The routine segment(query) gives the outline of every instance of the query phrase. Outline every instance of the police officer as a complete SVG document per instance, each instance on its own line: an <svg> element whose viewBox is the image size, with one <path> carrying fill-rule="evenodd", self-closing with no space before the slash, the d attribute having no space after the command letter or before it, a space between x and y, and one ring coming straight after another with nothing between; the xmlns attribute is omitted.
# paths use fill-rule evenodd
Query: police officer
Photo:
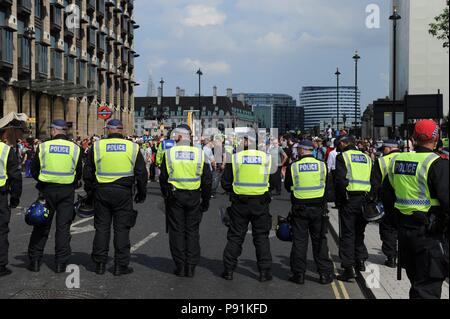
<svg viewBox="0 0 450 319"><path fill-rule="evenodd" d="M416 142L415 153L402 153L394 158L389 168L388 175L383 184L383 205L399 211L399 263L402 268L406 269L407 275L411 283L410 299L437 299L441 298L442 283L449 274L448 255L449 177L449 161L441 158L433 152L439 136L439 128L433 120L423 120L416 123L414 137Z"/></svg>
<svg viewBox="0 0 450 319"><path fill-rule="evenodd" d="M325 285L333 282L333 263L329 256L329 250L327 244L326 232L328 225L327 213L328 213L326 196L327 178L327 168L325 163L314 158L312 154L313 149L313 143L307 139L299 143L300 159L289 166L286 173L285 187L287 191L291 193L292 210L291 215L291 220L293 240L293 244L291 254L291 270L294 276L290 278L292 282L303 285L305 282L305 275L307 263L308 239L308 233L310 234L313 248L313 254L320 276L320 283Z"/></svg>
<svg viewBox="0 0 450 319"><path fill-rule="evenodd" d="M156 159L156 166L160 168L162 163L163 157L166 151L170 149L174 146L175 146L175 141L169 138L162 141L160 143L157 150Z"/></svg>
<svg viewBox="0 0 450 319"><path fill-rule="evenodd" d="M165 152L162 162L160 180L161 191L165 199L168 226L170 250L176 267L174 273L178 277L193 277L200 258L199 228L203 213L208 210L211 193L212 176L209 168L205 163L205 158L201 149L191 146L191 131L188 125L181 125L172 132L176 145Z"/></svg>
<svg viewBox="0 0 450 319"><path fill-rule="evenodd" d="M133 209L133 189L136 184L137 193L134 200L137 204L145 202L148 176L143 156L137 144L124 139L123 131L124 127L120 120L113 119L108 122L107 127L108 138L97 141L88 152L84 172L85 190L89 197L93 197L94 201L95 215L94 223L96 231L93 245L92 258L96 265L96 274L104 275L107 261L110 241L111 224L113 224L114 232L115 264L113 274L119 276L132 273L133 269L129 267L130 259L130 230L135 225L137 214Z"/></svg>
<svg viewBox="0 0 450 319"><path fill-rule="evenodd" d="M269 234L272 226L272 216L270 215L269 206L271 199L269 192L269 180L271 164L271 157L262 151L252 149L251 142L255 147L256 141L251 137L247 137L241 146L242 151L238 152L232 156L232 163L227 163L222 179L222 186L225 191L230 193L231 207L229 210L230 218L230 225L227 237L228 241L223 254L224 270L222 277L227 280L233 280L233 273L236 267L238 259L242 251L242 245L245 239L248 229L249 221L252 225L252 234L256 252L258 267L260 273L259 280L263 282L272 280L272 258L270 248Z"/></svg>
<svg viewBox="0 0 450 319"><path fill-rule="evenodd" d="M9 243L8 241L9 225L11 214L11 209L16 208L19 204L22 191L22 177L19 162L13 148L2 142L0 142L0 277L9 275L13 272L7 267L8 261L8 255ZM8 194L10 195L9 202L8 201Z"/></svg>
<svg viewBox="0 0 450 319"><path fill-rule="evenodd" d="M386 257L385 266L392 268L397 268L397 239L398 235L397 228L397 214L391 210L385 208L385 213L379 225L379 230L382 243L382 250ZM398 142L394 140L386 140L382 146L384 155L377 160L372 170L371 183L372 188L371 191L371 199L377 201L381 201L381 193L383 181L387 176L389 166L393 158L395 158L400 152Z"/></svg>
<svg viewBox="0 0 450 319"><path fill-rule="evenodd" d="M42 143L37 150L36 154L31 164L31 172L34 179L38 181L36 188L45 199L50 211L49 221L44 226L34 226L30 240L28 250L28 254L30 262L28 268L31 272L39 272L44 250L51 228L53 218L56 216L55 255L55 273L64 273L71 253L70 240L71 242L70 228L74 218L74 203L75 189L79 187L79 182L82 176L82 163L80 155L81 151L79 146L68 140L67 131L68 127L64 120L56 120L50 125L52 140Z"/></svg>
<svg viewBox="0 0 450 319"><path fill-rule="evenodd" d="M336 161L336 202L339 210L340 230L339 253L344 271L342 275L338 277L339 280L350 281L356 277L355 270L365 272L365 262L368 258L368 252L364 242L364 235L367 222L363 216L363 208L367 195L371 190L371 185L370 181L372 166L372 161L370 157L357 149L355 145L356 139L352 136L343 136L339 142L339 147L342 153L337 156Z"/></svg>

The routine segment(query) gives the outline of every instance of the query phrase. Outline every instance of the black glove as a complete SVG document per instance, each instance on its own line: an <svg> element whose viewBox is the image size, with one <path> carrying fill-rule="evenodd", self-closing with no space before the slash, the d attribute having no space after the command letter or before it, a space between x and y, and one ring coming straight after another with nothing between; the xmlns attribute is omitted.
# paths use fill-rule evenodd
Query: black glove
<svg viewBox="0 0 450 319"><path fill-rule="evenodd" d="M202 213L207 212L209 209L209 201L206 202L204 201L203 200L200 206L200 209Z"/></svg>
<svg viewBox="0 0 450 319"><path fill-rule="evenodd" d="M14 209L18 207L20 202L20 199L18 198L11 197L10 200L10 208Z"/></svg>
<svg viewBox="0 0 450 319"><path fill-rule="evenodd" d="M138 194L140 193L136 194L135 199L134 197L134 202L137 204L141 204L145 202L146 200L146 195L144 194Z"/></svg>

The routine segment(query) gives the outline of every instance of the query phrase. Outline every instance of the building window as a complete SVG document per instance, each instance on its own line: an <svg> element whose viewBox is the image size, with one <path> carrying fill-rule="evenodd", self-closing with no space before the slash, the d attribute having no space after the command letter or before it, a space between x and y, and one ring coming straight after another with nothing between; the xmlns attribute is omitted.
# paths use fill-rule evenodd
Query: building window
<svg viewBox="0 0 450 319"><path fill-rule="evenodd" d="M77 84L79 85L86 86L86 62L85 62L78 60L77 79Z"/></svg>
<svg viewBox="0 0 450 319"><path fill-rule="evenodd" d="M5 29L0 29L0 62L2 62L13 65L13 32Z"/></svg>
<svg viewBox="0 0 450 319"><path fill-rule="evenodd" d="M42 17L42 0L35 0L35 17L41 19Z"/></svg>
<svg viewBox="0 0 450 319"><path fill-rule="evenodd" d="M39 74L46 76L48 73L48 47L43 45L39 43L36 43L36 53L37 51L36 60L36 69Z"/></svg>
<svg viewBox="0 0 450 319"><path fill-rule="evenodd" d="M62 80L63 79L62 72L62 52L59 52L52 48L51 53L51 78L54 79Z"/></svg>
<svg viewBox="0 0 450 319"><path fill-rule="evenodd" d="M74 80L74 65L75 63L74 58L70 57L71 56L66 56L65 59L65 75L64 77L65 81L72 82L73 84Z"/></svg>

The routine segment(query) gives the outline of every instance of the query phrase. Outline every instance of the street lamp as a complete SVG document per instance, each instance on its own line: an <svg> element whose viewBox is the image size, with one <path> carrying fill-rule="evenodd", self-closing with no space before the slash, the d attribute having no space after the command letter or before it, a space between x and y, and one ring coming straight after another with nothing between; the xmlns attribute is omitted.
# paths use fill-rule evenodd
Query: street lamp
<svg viewBox="0 0 450 319"><path fill-rule="evenodd" d="M165 82L162 77L160 83L161 87L160 85L161 91L161 111L160 122L163 122L164 116L163 98L164 94L164 86Z"/></svg>
<svg viewBox="0 0 450 319"><path fill-rule="evenodd" d="M359 55L357 50L354 55L353 58L355 62L355 118L354 135L358 134L356 133L358 128L358 61L361 57Z"/></svg>
<svg viewBox="0 0 450 319"><path fill-rule="evenodd" d="M35 32L33 28L29 27L27 27L24 32L24 36L29 42L29 115L31 118L32 114L32 42L35 38ZM30 131L32 127L32 126L30 122ZM38 135L37 130L36 131L36 135ZM38 123L36 123L36 124L38 128Z"/></svg>
<svg viewBox="0 0 450 319"><path fill-rule="evenodd" d="M200 68L199 69L196 73L199 77L199 90L198 105L200 117L200 120L202 116L201 105L201 77L203 74Z"/></svg>
<svg viewBox="0 0 450 319"><path fill-rule="evenodd" d="M337 68L337 70L335 74L337 78L337 128L338 132L340 128L339 125L340 120L339 113L339 82L339 78L341 74L339 70L339 68Z"/></svg>
<svg viewBox="0 0 450 319"><path fill-rule="evenodd" d="M401 19L401 16L397 13L397 9L394 5L394 10L393 15L392 15L388 18L393 21L393 111L392 115L393 119L392 118L393 124L393 131L394 139L396 136L396 87L397 85L396 80L397 64L396 66L397 58L397 21Z"/></svg>

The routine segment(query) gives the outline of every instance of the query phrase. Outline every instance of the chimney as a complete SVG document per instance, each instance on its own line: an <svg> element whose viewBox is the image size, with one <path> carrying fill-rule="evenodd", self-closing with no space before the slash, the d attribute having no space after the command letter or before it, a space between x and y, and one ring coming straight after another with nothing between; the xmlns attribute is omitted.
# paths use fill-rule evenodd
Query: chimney
<svg viewBox="0 0 450 319"><path fill-rule="evenodd" d="M217 86L214 86L213 89L213 105L216 105L217 103Z"/></svg>
<svg viewBox="0 0 450 319"><path fill-rule="evenodd" d="M184 97L185 95L185 89L180 89L180 97Z"/></svg>
<svg viewBox="0 0 450 319"><path fill-rule="evenodd" d="M231 100L229 101L233 102L233 95L232 90L233 89L229 88L227 90L227 97Z"/></svg>
<svg viewBox="0 0 450 319"><path fill-rule="evenodd" d="M158 101L158 105L161 105L161 101L162 99L161 94L162 96L162 91L161 87L158 87L158 95L157 99Z"/></svg>
<svg viewBox="0 0 450 319"><path fill-rule="evenodd" d="M176 87L176 105L179 105L180 103L180 87Z"/></svg>

